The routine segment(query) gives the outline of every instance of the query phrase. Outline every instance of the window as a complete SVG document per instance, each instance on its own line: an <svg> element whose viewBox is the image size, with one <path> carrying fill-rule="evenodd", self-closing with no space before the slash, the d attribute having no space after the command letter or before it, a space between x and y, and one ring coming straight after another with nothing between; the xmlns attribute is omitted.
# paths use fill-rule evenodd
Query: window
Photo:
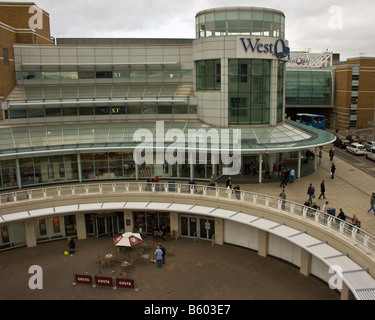
<svg viewBox="0 0 375 320"><path fill-rule="evenodd" d="M221 90L221 63L219 59L215 60L205 60L196 62L197 76L197 90Z"/></svg>
<svg viewBox="0 0 375 320"><path fill-rule="evenodd" d="M6 65L10 64L9 63L9 52L7 48L3 48L3 63Z"/></svg>

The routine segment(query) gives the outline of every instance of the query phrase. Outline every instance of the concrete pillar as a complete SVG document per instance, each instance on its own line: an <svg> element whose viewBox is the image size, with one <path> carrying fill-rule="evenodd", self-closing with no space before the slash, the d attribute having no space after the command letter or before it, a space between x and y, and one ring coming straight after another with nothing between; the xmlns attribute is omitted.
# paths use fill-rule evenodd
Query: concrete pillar
<svg viewBox="0 0 375 320"><path fill-rule="evenodd" d="M79 182L82 182L82 170L81 159L80 154L77 154L77 162L78 172Z"/></svg>
<svg viewBox="0 0 375 320"><path fill-rule="evenodd" d="M224 223L223 219L219 218L215 218L215 244L217 244L222 245L224 242Z"/></svg>
<svg viewBox="0 0 375 320"><path fill-rule="evenodd" d="M262 183L262 165L263 161L262 154L260 154L259 157L259 183Z"/></svg>
<svg viewBox="0 0 375 320"><path fill-rule="evenodd" d="M20 190L22 188L21 177L20 170L19 159L16 159L16 175L17 185Z"/></svg>
<svg viewBox="0 0 375 320"><path fill-rule="evenodd" d="M170 214L170 232L175 231L177 238L179 235L179 220L178 222L179 217L178 213L172 212Z"/></svg>
<svg viewBox="0 0 375 320"><path fill-rule="evenodd" d="M301 159L302 161L301 156L301 150L299 150L298 153L298 165L297 174L297 178L300 178L301 176Z"/></svg>
<svg viewBox="0 0 375 320"><path fill-rule="evenodd" d="M316 147L315 146L314 155L315 153L314 162L314 171L316 171L317 167L318 152L318 148Z"/></svg>
<svg viewBox="0 0 375 320"><path fill-rule="evenodd" d="M263 257L267 257L268 253L269 234L268 232L262 230L258 230L258 254Z"/></svg>
<svg viewBox="0 0 375 320"><path fill-rule="evenodd" d="M32 220L25 221L25 227L26 243L27 247L33 247L37 245L36 240L35 221L33 220Z"/></svg>
<svg viewBox="0 0 375 320"><path fill-rule="evenodd" d="M311 271L311 265L312 255L307 251L301 248L301 256L300 267L300 271L303 275L308 276L310 275Z"/></svg>
<svg viewBox="0 0 375 320"><path fill-rule="evenodd" d="M355 300L355 298L353 294L347 285L343 282L342 283L342 287L340 299L343 300Z"/></svg>
<svg viewBox="0 0 375 320"><path fill-rule="evenodd" d="M126 211L124 211L124 225L125 223L124 230L126 232L133 232L134 228L134 220L132 212Z"/></svg>
<svg viewBox="0 0 375 320"><path fill-rule="evenodd" d="M79 240L87 238L86 227L84 214L83 214L79 213L81 214L76 214L76 222L77 232L77 236Z"/></svg>

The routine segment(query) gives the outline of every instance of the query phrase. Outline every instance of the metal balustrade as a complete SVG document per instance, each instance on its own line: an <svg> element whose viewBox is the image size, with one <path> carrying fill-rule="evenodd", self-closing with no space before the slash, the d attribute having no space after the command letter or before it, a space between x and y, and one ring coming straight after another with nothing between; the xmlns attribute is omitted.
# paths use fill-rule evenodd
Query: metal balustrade
<svg viewBox="0 0 375 320"><path fill-rule="evenodd" d="M36 200L51 199L70 196L76 196L84 194L96 194L101 195L135 193L159 193L164 196L170 193L179 194L182 196L201 196L211 198L228 199L247 203L252 206L257 207L264 207L269 209L296 215L302 217L308 222L315 222L338 232L358 242L373 252L375 252L375 237L362 229L352 225L350 223L333 216L298 203L280 199L272 196L246 191L241 191L237 193L233 190L229 190L225 188L210 186L175 183L125 182L115 182L111 183L99 183L53 186L42 188L24 189L0 194L0 203L3 204L11 202L26 202ZM0 223L3 219L3 215L0 214ZM2 212L6 212L5 207Z"/></svg>

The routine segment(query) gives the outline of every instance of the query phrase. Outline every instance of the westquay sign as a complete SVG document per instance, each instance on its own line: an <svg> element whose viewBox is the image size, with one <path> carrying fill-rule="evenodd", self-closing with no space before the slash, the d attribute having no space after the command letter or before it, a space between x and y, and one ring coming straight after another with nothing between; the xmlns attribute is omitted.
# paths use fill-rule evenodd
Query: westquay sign
<svg viewBox="0 0 375 320"><path fill-rule="evenodd" d="M242 37L238 39L245 53L249 53L253 54L260 55L264 58L267 54L269 57L274 56L278 59L282 59L288 57L290 60L290 49L284 40L279 38L274 41L276 42L270 41L272 42L266 41L275 38L246 38Z"/></svg>

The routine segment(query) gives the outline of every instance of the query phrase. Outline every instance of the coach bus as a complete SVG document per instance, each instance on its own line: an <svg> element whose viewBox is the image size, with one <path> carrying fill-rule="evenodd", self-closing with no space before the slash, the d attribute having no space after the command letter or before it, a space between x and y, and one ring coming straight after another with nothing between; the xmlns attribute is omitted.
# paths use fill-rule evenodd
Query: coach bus
<svg viewBox="0 0 375 320"><path fill-rule="evenodd" d="M304 124L317 128L324 130L325 130L325 117L322 115L311 114L305 113L298 113L297 116L297 121Z"/></svg>

